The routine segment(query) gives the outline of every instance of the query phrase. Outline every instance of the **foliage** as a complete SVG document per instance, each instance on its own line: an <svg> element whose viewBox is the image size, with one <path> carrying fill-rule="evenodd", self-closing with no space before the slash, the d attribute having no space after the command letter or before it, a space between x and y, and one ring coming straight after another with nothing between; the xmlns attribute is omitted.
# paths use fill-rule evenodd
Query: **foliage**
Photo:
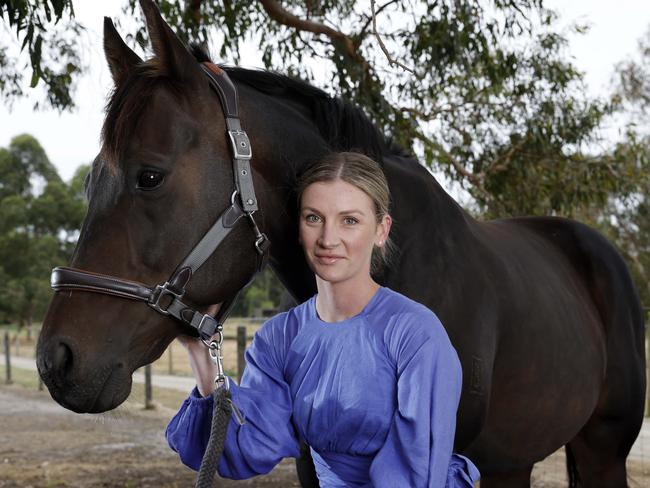
<svg viewBox="0 0 650 488"><path fill-rule="evenodd" d="M617 161L630 172L627 178L635 181L635 191L626 193L625 198L618 195L611 196L604 207L591 209L588 216L592 223L597 226L615 243L626 259L635 281L643 304L650 310L650 128L650 114L650 28L644 37L640 39L636 58L619 63L616 70L616 84L613 100L618 121L627 121L624 136L614 149L610 158Z"/></svg>
<svg viewBox="0 0 650 488"><path fill-rule="evenodd" d="M88 166L81 167L69 185L62 181L38 141L31 136L25 134L13 138L8 148L0 148L0 321L17 321L21 324L27 324L43 315L51 294L49 284L49 275L52 268L69 260L85 211L85 202L78 186L81 172L88 172Z"/></svg>
<svg viewBox="0 0 650 488"><path fill-rule="evenodd" d="M433 0L414 2L408 0L358 1L246 0L158 0L164 18L185 41L209 44L223 35L217 47L221 61L238 63L243 40L257 42L267 68L313 80L317 69L320 79L325 72L325 89L353 100L367 111L372 120L405 147L413 149L432 169L442 172L467 190L475 202L477 211L492 216L552 213L568 215L592 203L604 204L609 193L627 191L626 169L617 161L586 155L584 148L598 139L598 126L612 105L586 97L581 74L567 59L566 32L559 32L555 14L544 7L543 0ZM3 16L32 53L39 46L54 46L44 37L45 20L73 19L72 0L3 2ZM10 64L5 61L2 76L3 95L8 96L16 86ZM146 45L144 21L137 21L137 28L126 40ZM137 0L127 0L124 17L142 19ZM35 77L48 69L52 61L32 56ZM71 69L69 81L82 68L77 57L65 64ZM62 108L69 106L64 96L54 95L55 106ZM70 58L77 50L70 44L61 52ZM0 63L8 54L0 50Z"/></svg>
<svg viewBox="0 0 650 488"><path fill-rule="evenodd" d="M614 99L618 106L619 111L627 115L630 125L650 136L650 27L638 43L638 59L629 59L618 64L617 69L617 87Z"/></svg>
<svg viewBox="0 0 650 488"><path fill-rule="evenodd" d="M61 110L70 108L75 105L72 96L76 79L85 69L80 56L78 41L83 28L74 18L72 0L0 0L0 17L14 33L21 52L27 50L31 70L30 87L35 88L40 80L44 82L46 89L45 105ZM0 95L10 104L27 93L23 90L25 66L21 66L19 58L12 53L8 45L0 46Z"/></svg>
<svg viewBox="0 0 650 488"><path fill-rule="evenodd" d="M264 271L257 276L253 282L238 298L231 312L231 316L246 317L259 316L264 309L276 309L280 303L284 289L282 285L270 268L266 267Z"/></svg>

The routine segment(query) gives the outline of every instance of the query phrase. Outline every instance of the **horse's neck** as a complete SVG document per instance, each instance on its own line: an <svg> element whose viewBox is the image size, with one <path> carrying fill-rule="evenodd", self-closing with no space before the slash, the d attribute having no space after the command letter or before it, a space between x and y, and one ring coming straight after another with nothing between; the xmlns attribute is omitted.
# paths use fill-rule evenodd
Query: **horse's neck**
<svg viewBox="0 0 650 488"><path fill-rule="evenodd" d="M386 157L384 168L392 193L393 211L408 222L407 226L397 226L396 231L410 234L417 238L417 228L427 229L435 229L435 237L439 244L438 249L449 247L449 236L460 239L476 221L449 195L429 172L415 160L401 157Z"/></svg>
<svg viewBox="0 0 650 488"><path fill-rule="evenodd" d="M455 282L466 260L466 254L475 244L473 235L477 224L438 183L432 175L415 161L401 158L386 158L385 171L390 185L393 205L391 212L395 221L390 235L397 248L391 264L383 275L383 280L386 285L431 306L434 304L432 294L440 299L445 295L448 285Z"/></svg>
<svg viewBox="0 0 650 488"><path fill-rule="evenodd" d="M308 111L302 112L300 104L279 103L275 98L257 95L251 92L241 100L255 100L255 105L242 104L251 113L265 113L267 117L248 117L254 147L261 147L255 162L257 171L264 180L266 194L265 203L261 210L271 242L271 265L281 280L299 301L309 298L315 291L315 280L307 265L297 238L297 210L293 190L298 175L308 166L332 150L321 134L310 123ZM392 193L396 223L394 229L397 245L405 244L404 254L415 250L428 261L433 259L438 262L454 251L454 247L467 235L467 226L471 219L442 188L428 171L413 160L387 155L385 159L385 170ZM436 263L427 263L432 265L436 270Z"/></svg>

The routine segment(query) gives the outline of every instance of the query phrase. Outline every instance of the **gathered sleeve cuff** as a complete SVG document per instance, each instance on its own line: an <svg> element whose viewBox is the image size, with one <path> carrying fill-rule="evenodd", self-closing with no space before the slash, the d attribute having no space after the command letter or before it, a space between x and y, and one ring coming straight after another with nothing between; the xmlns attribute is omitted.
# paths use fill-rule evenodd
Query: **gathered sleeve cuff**
<svg viewBox="0 0 650 488"><path fill-rule="evenodd" d="M194 470L198 470L208 442L214 402L212 396L202 397L196 386L182 404L179 410L169 423L165 433L168 443L173 450L178 453L183 463Z"/></svg>
<svg viewBox="0 0 650 488"><path fill-rule="evenodd" d="M273 358L273 352L259 330L246 354L247 363L240 387L229 379L231 400L244 417L244 424L240 425L234 413L229 421L223 454L218 466L219 475L225 478L242 479L269 472L285 457L299 457L299 441L291 419L292 403L288 384L284 380L281 367ZM183 463L194 470L198 470L209 439L214 402L212 396L201 397L196 387L167 426L166 435L170 447L178 453Z"/></svg>

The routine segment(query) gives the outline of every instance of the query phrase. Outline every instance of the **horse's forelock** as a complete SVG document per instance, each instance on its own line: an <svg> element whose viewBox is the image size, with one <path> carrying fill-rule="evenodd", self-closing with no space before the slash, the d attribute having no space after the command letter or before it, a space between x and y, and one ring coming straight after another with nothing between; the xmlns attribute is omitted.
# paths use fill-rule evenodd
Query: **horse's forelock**
<svg viewBox="0 0 650 488"><path fill-rule="evenodd" d="M105 109L106 115L101 132L102 148L102 157L110 169L117 170L128 146L128 142L152 95L158 87L165 87L175 93L179 92L181 88L179 83L166 76L157 59L154 58L137 67L118 85L113 89Z"/></svg>

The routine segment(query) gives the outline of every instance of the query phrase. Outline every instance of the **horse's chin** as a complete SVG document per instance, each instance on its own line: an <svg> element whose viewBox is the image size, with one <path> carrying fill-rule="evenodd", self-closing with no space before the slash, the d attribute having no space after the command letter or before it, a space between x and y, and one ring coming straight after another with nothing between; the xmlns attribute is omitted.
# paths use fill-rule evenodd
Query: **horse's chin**
<svg viewBox="0 0 650 488"><path fill-rule="evenodd" d="M77 413L102 413L114 409L123 403L128 397L131 391L132 383L132 379L130 374L122 368L114 368L101 383L97 387L93 388L94 385L81 385L75 384L67 385L63 388L58 388L47 385L53 399L63 407Z"/></svg>

